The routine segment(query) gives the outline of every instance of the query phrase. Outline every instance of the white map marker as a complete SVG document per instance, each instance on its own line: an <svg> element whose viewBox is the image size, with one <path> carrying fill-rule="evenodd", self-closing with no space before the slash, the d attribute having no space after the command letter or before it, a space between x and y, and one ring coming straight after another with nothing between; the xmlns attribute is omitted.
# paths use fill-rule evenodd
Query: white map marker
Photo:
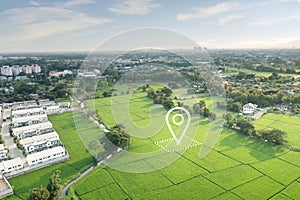
<svg viewBox="0 0 300 200"><path fill-rule="evenodd" d="M191 117L190 114L185 108L181 107L174 107L167 112L165 121L166 121L168 127L176 143L179 145L187 131L191 121ZM178 139L172 128L169 121L169 117L170 113L174 111L175 110L180 110L185 112L187 116L188 120L183 131L179 137ZM183 124L184 120L185 120L183 115L181 114L176 114L172 117L172 121L175 125L179 126ZM176 120L177 117L180 117L180 121L178 123Z"/></svg>

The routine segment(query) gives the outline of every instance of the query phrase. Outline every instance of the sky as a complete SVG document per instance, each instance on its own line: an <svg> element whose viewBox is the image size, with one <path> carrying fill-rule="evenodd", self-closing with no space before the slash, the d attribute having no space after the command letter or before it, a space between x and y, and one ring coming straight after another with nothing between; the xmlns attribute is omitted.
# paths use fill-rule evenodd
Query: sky
<svg viewBox="0 0 300 200"><path fill-rule="evenodd" d="M210 49L219 48L241 49L248 48L285 48L300 47L300 0L256 0L252 1L240 0L225 1L209 0L113 0L0 0L0 52L37 52L60 51L90 51L97 47L100 43L117 34L139 28L148 27L154 27L176 31L184 35L197 43Z"/></svg>

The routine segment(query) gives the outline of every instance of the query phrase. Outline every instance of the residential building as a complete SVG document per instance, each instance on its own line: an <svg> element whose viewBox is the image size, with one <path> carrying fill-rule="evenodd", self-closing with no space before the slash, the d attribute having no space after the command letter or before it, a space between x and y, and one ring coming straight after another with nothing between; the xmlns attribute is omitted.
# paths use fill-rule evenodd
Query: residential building
<svg viewBox="0 0 300 200"><path fill-rule="evenodd" d="M52 147L57 146L60 144L60 139L57 133L56 132L52 132L50 133L44 134L26 138L19 141L23 146L24 150L26 153L30 153L47 149Z"/></svg>
<svg viewBox="0 0 300 200"><path fill-rule="evenodd" d="M12 105L12 111L19 110L29 109L38 108L40 107L35 100L31 100L33 101L16 102L15 101Z"/></svg>
<svg viewBox="0 0 300 200"><path fill-rule="evenodd" d="M32 66L28 65L23 65L22 68L22 72L26 74L32 74Z"/></svg>
<svg viewBox="0 0 300 200"><path fill-rule="evenodd" d="M9 150L5 149L4 144L0 144L0 161L7 160L8 158L8 151Z"/></svg>
<svg viewBox="0 0 300 200"><path fill-rule="evenodd" d="M18 65L13 65L12 67L12 71L13 75L19 75L22 71L22 67Z"/></svg>
<svg viewBox="0 0 300 200"><path fill-rule="evenodd" d="M58 104L59 108L62 109L69 109L71 106L70 102L61 102L59 103Z"/></svg>
<svg viewBox="0 0 300 200"><path fill-rule="evenodd" d="M30 167L35 165L40 164L47 162L49 162L62 157L66 156L67 154L66 150L61 146L57 146L57 147L52 148L42 151L34 153L27 155L27 162Z"/></svg>
<svg viewBox="0 0 300 200"><path fill-rule="evenodd" d="M18 140L38 135L46 134L54 131L54 129L52 125L49 121L41 123L37 124L35 124L30 126L26 126L15 128L13 130L13 135L17 137Z"/></svg>
<svg viewBox="0 0 300 200"><path fill-rule="evenodd" d="M47 115L45 114L41 114L39 115L29 116L16 118L12 118L12 124L13 128L17 128L18 127L31 125L40 123L47 122L48 120Z"/></svg>
<svg viewBox="0 0 300 200"><path fill-rule="evenodd" d="M1 164L0 162L0 170L2 173L3 174L12 172L20 170L24 168L23 163L23 162L20 157L15 158L10 160L3 161Z"/></svg>
<svg viewBox="0 0 300 200"><path fill-rule="evenodd" d="M11 67L7 66L2 66L1 69L1 74L5 76L13 76L13 72Z"/></svg>
<svg viewBox="0 0 300 200"><path fill-rule="evenodd" d="M45 114L45 110L44 112L43 108L39 107L39 108L26 109L20 110L13 110L12 113L12 117L15 118L30 116Z"/></svg>
<svg viewBox="0 0 300 200"><path fill-rule="evenodd" d="M35 73L40 73L41 72L41 68L38 64L34 64L30 67L32 67L32 72Z"/></svg>
<svg viewBox="0 0 300 200"><path fill-rule="evenodd" d="M248 103L249 104L245 104L243 107L243 114L253 114L257 108L257 105L256 104Z"/></svg>

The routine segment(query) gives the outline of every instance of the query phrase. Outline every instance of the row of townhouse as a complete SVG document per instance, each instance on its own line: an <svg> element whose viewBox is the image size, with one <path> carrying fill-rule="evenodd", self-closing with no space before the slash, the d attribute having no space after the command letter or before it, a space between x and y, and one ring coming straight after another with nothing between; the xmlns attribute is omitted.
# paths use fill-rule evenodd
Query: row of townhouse
<svg viewBox="0 0 300 200"><path fill-rule="evenodd" d="M58 135L55 131L51 123L48 119L45 108L55 106L55 102L47 100L42 100L38 102L34 101L19 102L13 103L12 108L12 134L18 141L18 143L22 145L23 152L27 154L32 154L37 152L41 152L55 147L62 145L62 144Z"/></svg>
<svg viewBox="0 0 300 200"><path fill-rule="evenodd" d="M4 161L0 163L0 170L2 174L9 173L23 169L24 167L22 159L19 157L9 160Z"/></svg>
<svg viewBox="0 0 300 200"><path fill-rule="evenodd" d="M47 122L40 123L29 126L25 126L16 128L13 129L13 136L15 136L18 140L34 136L50 133L54 131L54 129L51 123L52 122L47 121Z"/></svg>
<svg viewBox="0 0 300 200"><path fill-rule="evenodd" d="M41 164L57 160L58 159L64 157L68 155L67 151L62 146L58 146L53 148L52 148L42 151L27 155L27 162L30 167Z"/></svg>
<svg viewBox="0 0 300 200"><path fill-rule="evenodd" d="M66 150L62 147L58 146L53 148L31 154L26 157L26 161L28 165L29 168L25 169L24 166L24 161L19 157L9 160L4 161L0 163L0 170L1 174L5 174L16 173L20 172L23 173L27 170L31 170L33 168L37 165L41 165L46 163L50 163L57 160L62 158L68 156L68 154Z"/></svg>
<svg viewBox="0 0 300 200"><path fill-rule="evenodd" d="M7 66L2 66L0 71L1 73L1 75L8 76L18 75L23 72L24 73L26 74L39 73L41 72L41 68L38 64L35 64L31 65L21 65L23 66L15 65L11 66L5 65Z"/></svg>
<svg viewBox="0 0 300 200"><path fill-rule="evenodd" d="M33 108L29 110L28 109L18 110L12 110L12 114L11 112L12 118L28 117L31 116L46 114L47 113L43 110L44 109L40 107L38 108Z"/></svg>
<svg viewBox="0 0 300 200"><path fill-rule="evenodd" d="M12 110L12 111L23 110L36 108L40 108L40 107L37 102L38 101L33 100L31 101L29 101L17 102L5 104L2 106L7 107L11 106Z"/></svg>
<svg viewBox="0 0 300 200"><path fill-rule="evenodd" d="M23 109L12 110L12 134L19 142L22 146L25 153L28 154L40 151L47 149L52 148L61 144L60 139L58 135L53 128L51 123L48 119L46 114L42 107L36 108L31 107L32 103L26 103L31 108ZM15 103L14 106L16 107L22 104L19 103Z"/></svg>
<svg viewBox="0 0 300 200"><path fill-rule="evenodd" d="M15 128L19 127L28 126L45 122L49 121L48 120L47 115L43 113L44 114L34 115L26 116L24 117L12 118L12 127Z"/></svg>
<svg viewBox="0 0 300 200"><path fill-rule="evenodd" d="M19 141L23 146L25 152L27 153L31 153L36 151L40 151L46 149L56 146L60 145L61 144L60 139L57 133L55 132L51 132L46 134L30 137L26 138Z"/></svg>

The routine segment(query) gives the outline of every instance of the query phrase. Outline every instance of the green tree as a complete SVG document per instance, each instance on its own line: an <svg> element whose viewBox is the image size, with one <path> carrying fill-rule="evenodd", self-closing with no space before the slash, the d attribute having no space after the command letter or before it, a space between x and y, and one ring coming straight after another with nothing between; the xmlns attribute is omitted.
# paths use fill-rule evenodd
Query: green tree
<svg viewBox="0 0 300 200"><path fill-rule="evenodd" d="M123 149L127 148L130 145L131 141L131 137L123 130L122 130L120 126L116 125L110 129L110 132L105 133L106 138L105 136L101 139L101 143L106 151L111 151L116 149L116 147L119 147Z"/></svg>
<svg viewBox="0 0 300 200"><path fill-rule="evenodd" d="M30 195L27 199L28 200L48 200L50 198L50 194L48 190L45 188L41 187L39 188L35 188L31 190Z"/></svg>
<svg viewBox="0 0 300 200"><path fill-rule="evenodd" d="M282 144L286 142L285 138L287 137L287 133L278 129L275 129L271 130L263 130L259 131L259 135L262 139L266 140L271 143L278 144Z"/></svg>
<svg viewBox="0 0 300 200"><path fill-rule="evenodd" d="M48 190L50 194L50 198L48 199L52 200L55 199L60 192L62 187L61 182L61 177L60 179L61 173L62 172L58 170L54 172L51 177L49 177L48 181L47 190Z"/></svg>
<svg viewBox="0 0 300 200"><path fill-rule="evenodd" d="M171 96L172 92L172 90L168 89L170 88L165 87L160 91L165 94L167 98L168 97Z"/></svg>

